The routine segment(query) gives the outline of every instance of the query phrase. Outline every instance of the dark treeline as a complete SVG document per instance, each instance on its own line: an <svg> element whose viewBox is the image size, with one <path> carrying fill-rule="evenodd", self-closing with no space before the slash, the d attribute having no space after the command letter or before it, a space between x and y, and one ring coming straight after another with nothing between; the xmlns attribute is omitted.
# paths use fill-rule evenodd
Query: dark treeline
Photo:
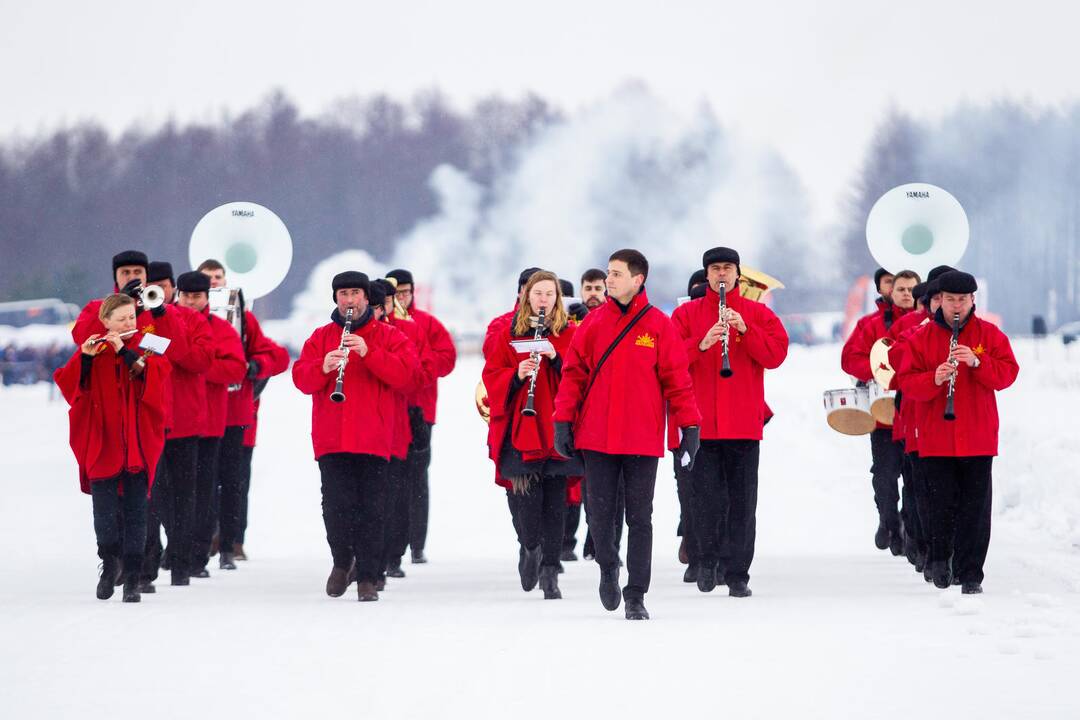
<svg viewBox="0 0 1080 720"><path fill-rule="evenodd" d="M1002 317L1009 332L1028 332L1034 315L1044 316L1052 328L1078 318L1078 264L1080 237L1080 107L1037 111L1011 102L980 107L960 106L939 122L921 122L894 111L879 128L860 175L848 213L844 237L844 276L853 277L874 267L865 243L865 219L875 200L889 188L911 181L929 182L945 188L959 200L968 215L972 234L960 267L986 280L981 301Z"/></svg>
<svg viewBox="0 0 1080 720"><path fill-rule="evenodd" d="M152 259L171 260L177 273L189 269L187 250L190 233L203 214L222 203L237 200L255 201L274 210L289 228L296 248L291 272L283 285L260 302L261 313L271 317L286 314L290 298L302 287L316 262L346 247L363 247L377 257L389 257L393 241L437 208L428 181L433 169L445 162L459 168L482 184L507 163L533 130L556 118L555 112L535 97L512 103L498 99L482 101L466 113L455 111L436 93L403 104L385 97L346 100L317 118L304 118L282 94L274 94L253 110L216 124L166 125L152 132L132 130L114 139L100 126L90 124L59 130L49 136L0 147L0 300L55 296L79 304L109 289L109 258L120 248L144 249Z"/></svg>

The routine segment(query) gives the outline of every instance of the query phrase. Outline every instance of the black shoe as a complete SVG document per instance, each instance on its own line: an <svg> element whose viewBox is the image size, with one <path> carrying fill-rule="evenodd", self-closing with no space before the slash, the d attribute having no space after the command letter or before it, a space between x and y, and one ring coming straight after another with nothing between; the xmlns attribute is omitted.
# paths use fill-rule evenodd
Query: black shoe
<svg viewBox="0 0 1080 720"><path fill-rule="evenodd" d="M633 597L628 597L625 602L625 616L627 620L649 620L649 615L643 603L643 598Z"/></svg>
<svg viewBox="0 0 1080 720"><path fill-rule="evenodd" d="M123 582L122 601L126 603L141 602L139 577L137 572L131 572L126 575Z"/></svg>
<svg viewBox="0 0 1080 720"><path fill-rule="evenodd" d="M947 589L952 582L951 571L947 563L943 561L935 561L928 564L928 569L935 587L942 589Z"/></svg>
<svg viewBox="0 0 1080 720"><path fill-rule="evenodd" d="M194 578L205 579L210 577L210 574L205 566L190 573L190 577Z"/></svg>
<svg viewBox="0 0 1080 720"><path fill-rule="evenodd" d="M923 573L926 565L926 558L925 554L917 551L915 557L914 565L917 573Z"/></svg>
<svg viewBox="0 0 1080 720"><path fill-rule="evenodd" d="M893 557L898 557L904 554L905 542L905 535L901 529L896 529L890 534L889 549Z"/></svg>
<svg viewBox="0 0 1080 720"><path fill-rule="evenodd" d="M981 585L981 583L972 581L973 582L966 582L962 583L961 590L962 594L981 594L983 591Z"/></svg>
<svg viewBox="0 0 1080 720"><path fill-rule="evenodd" d="M156 593L156 589L152 581L148 579L144 579L139 581L139 592L142 594L152 594Z"/></svg>
<svg viewBox="0 0 1080 720"><path fill-rule="evenodd" d="M170 571L171 573L170 584L173 586L190 586L190 576L185 571L174 569Z"/></svg>
<svg viewBox="0 0 1080 720"><path fill-rule="evenodd" d="M726 567L722 564L718 564L716 572L716 586L726 586Z"/></svg>
<svg viewBox="0 0 1080 720"><path fill-rule="evenodd" d="M423 550L416 551L414 550L411 554L411 564L424 564L428 562Z"/></svg>
<svg viewBox="0 0 1080 720"><path fill-rule="evenodd" d="M110 599L114 592L114 589L121 574L120 559L115 556L107 556L102 559L101 574L97 585L96 594L97 598L103 600Z"/></svg>
<svg viewBox="0 0 1080 720"><path fill-rule="evenodd" d="M325 587L326 594L331 597L342 597L349 586L348 579L349 569L334 566L328 576Z"/></svg>
<svg viewBox="0 0 1080 720"><path fill-rule="evenodd" d="M752 596L752 592L748 585L748 583L744 581L735 581L729 584L729 597L743 598Z"/></svg>
<svg viewBox="0 0 1080 720"><path fill-rule="evenodd" d="M874 540L875 546L880 550L884 550L889 547L890 535L888 528L885 525L883 521L879 521L879 525L875 533Z"/></svg>
<svg viewBox="0 0 1080 720"><path fill-rule="evenodd" d="M561 561L556 565L558 574L562 574L566 571Z"/></svg>
<svg viewBox="0 0 1080 720"><path fill-rule="evenodd" d="M715 566L707 565L699 567L696 580L699 591L707 593L713 591L716 586L716 570Z"/></svg>
<svg viewBox="0 0 1080 720"><path fill-rule="evenodd" d="M583 561L595 561L595 555L587 550L583 552Z"/></svg>
<svg viewBox="0 0 1080 720"><path fill-rule="evenodd" d="M541 556L541 548L539 545L531 550L526 549L521 553L519 561L519 576L522 588L526 591L530 591L535 588L539 579Z"/></svg>
<svg viewBox="0 0 1080 720"><path fill-rule="evenodd" d="M160 566L161 569L166 571L171 570L171 560L168 552L168 548L166 548L162 555Z"/></svg>
<svg viewBox="0 0 1080 720"><path fill-rule="evenodd" d="M228 551L223 550L220 552L219 563L219 567L224 570L233 570L237 569L234 559L233 553Z"/></svg>
<svg viewBox="0 0 1080 720"><path fill-rule="evenodd" d="M914 566L918 564L918 546L914 539L909 535L905 534L904 539L904 554L909 562Z"/></svg>
<svg viewBox="0 0 1080 720"><path fill-rule="evenodd" d="M553 599L562 599L561 591L558 586L558 571L556 567L552 566L544 566L540 568L539 583L544 595L544 600Z"/></svg>
<svg viewBox="0 0 1080 720"><path fill-rule="evenodd" d="M601 577L599 587L599 594L603 607L609 611L615 611L619 606L622 599L622 595L619 585L619 572L617 568L610 571L601 571Z"/></svg>
<svg viewBox="0 0 1080 720"><path fill-rule="evenodd" d="M684 572L683 579L683 583L696 583L698 578L698 566L690 563Z"/></svg>
<svg viewBox="0 0 1080 720"><path fill-rule="evenodd" d="M565 562L573 562L578 560L577 556L573 550L566 549L561 552L560 557L560 561Z"/></svg>
<svg viewBox="0 0 1080 720"><path fill-rule="evenodd" d="M933 577L928 563L923 566L922 573L925 583L933 583Z"/></svg>
<svg viewBox="0 0 1080 720"><path fill-rule="evenodd" d="M392 578L404 578L406 575L401 566L400 561L396 564L389 565L386 569L386 576Z"/></svg>

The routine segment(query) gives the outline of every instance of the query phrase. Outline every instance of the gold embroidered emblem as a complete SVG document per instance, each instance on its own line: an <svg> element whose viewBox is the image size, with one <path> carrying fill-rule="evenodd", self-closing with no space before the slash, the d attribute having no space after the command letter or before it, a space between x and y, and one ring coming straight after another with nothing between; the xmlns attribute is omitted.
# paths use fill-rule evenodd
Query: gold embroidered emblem
<svg viewBox="0 0 1080 720"><path fill-rule="evenodd" d="M655 348L655 341L653 337L648 333L644 333L636 338L635 345L643 347Z"/></svg>
<svg viewBox="0 0 1080 720"><path fill-rule="evenodd" d="M980 356L987 351L981 343L972 350L976 356Z"/></svg>
<svg viewBox="0 0 1080 720"><path fill-rule="evenodd" d="M141 331L144 334L153 334L155 331L155 324L151 323L142 328Z"/></svg>

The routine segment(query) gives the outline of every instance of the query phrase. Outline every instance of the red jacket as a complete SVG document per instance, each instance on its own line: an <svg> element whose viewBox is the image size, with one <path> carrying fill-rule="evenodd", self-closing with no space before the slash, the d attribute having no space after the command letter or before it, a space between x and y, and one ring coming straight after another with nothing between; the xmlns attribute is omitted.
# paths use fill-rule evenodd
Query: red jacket
<svg viewBox="0 0 1080 720"><path fill-rule="evenodd" d="M175 312L184 322L188 351L183 360L172 364L171 383L173 391L173 424L166 434L169 439L204 436L206 430L207 412L206 379L205 375L215 356L214 341L208 321L201 313L178 305L172 305L169 312Z"/></svg>
<svg viewBox="0 0 1080 720"><path fill-rule="evenodd" d="M903 361L906 341L910 334L930 317L925 310L915 310L905 314L892 325L887 335L893 342L888 353L889 363L895 373ZM892 439L896 442L904 442L906 453L915 452L914 443L908 440L909 429L913 437L913 425L904 415L909 415L914 419L914 409L918 402L913 399L906 403L901 391L900 401L896 407L892 429ZM896 374L888 390L899 390Z"/></svg>
<svg viewBox="0 0 1080 720"><path fill-rule="evenodd" d="M454 369L456 362L456 350L450 335L443 325L430 313L412 308L409 313L418 330L417 349L419 360L423 367L423 375L430 379L409 396L409 406L422 408L426 423L435 423L438 389L438 378L445 377Z"/></svg>
<svg viewBox="0 0 1080 720"><path fill-rule="evenodd" d="M510 311L494 318L490 321L487 327L482 347L482 355L486 358L489 353L489 349L501 340L503 331L512 321L517 311L517 306L516 302L514 308Z"/></svg>
<svg viewBox="0 0 1080 720"><path fill-rule="evenodd" d="M911 397L925 405L916 415L916 442L920 457L946 456L957 457L997 455L999 425L995 393L1008 387L1016 380L1019 368L1007 337L996 326L981 319L972 312L959 333L959 343L971 347L981 362L977 369L960 362L954 393L955 421L944 420L948 383L937 386L934 381L935 369L947 359L952 333L944 324L940 311L934 321L923 326L910 336L900 381L905 397Z"/></svg>
<svg viewBox="0 0 1080 720"><path fill-rule="evenodd" d="M294 384L302 392L312 396L312 436L315 459L330 453L366 454L389 459L393 443L395 411L394 391L404 391L411 383L417 370L417 362L405 335L388 324L374 321L369 314L363 325L354 328L354 334L363 338L368 346L368 354L362 358L355 352L350 353L344 376L344 392L347 398L342 404L330 401L337 375L336 368L324 373L322 366L326 354L339 347L342 333L335 309L334 321L317 329L305 343L300 357L294 364L292 370Z"/></svg>
<svg viewBox="0 0 1080 720"><path fill-rule="evenodd" d="M138 313L136 320L137 327L142 334L153 334L170 339L170 344L164 355L173 366L185 364L188 347L186 325L175 306L164 306L164 313L156 317L148 309ZM93 334L105 335L106 329L99 319L99 312L103 299L92 300L84 307L71 332L76 345L80 345ZM172 383L167 383L164 389L165 397L166 427L171 428L174 422L173 397Z"/></svg>
<svg viewBox="0 0 1080 720"><path fill-rule="evenodd" d="M718 342L702 353L698 345L711 327L716 324L719 314L719 295L709 287L704 297L680 305L673 314L672 321L683 339L697 405L702 414L701 440L734 439L761 440L765 417L764 370L778 368L787 356L788 336L779 319L766 305L742 298L737 288L726 294L727 306L742 315L748 330L741 335L730 326L729 361L734 374L728 378L721 378L719 373L722 363L722 343Z"/></svg>
<svg viewBox="0 0 1080 720"><path fill-rule="evenodd" d="M665 399L669 404L672 419L678 427L700 425L701 417L695 402L682 338L666 314L656 308L650 309L623 339L601 368L587 398L585 394L592 370L613 340L648 301L644 287L624 313L616 302L610 301L590 313L576 331L563 367L563 375L555 402L555 422L574 422L575 446L579 449L615 454L635 454L659 457L664 454Z"/></svg>
<svg viewBox="0 0 1080 720"><path fill-rule="evenodd" d="M250 311L245 311L243 348L245 357L245 364L254 359L260 367L255 379L266 379L284 372L288 367L289 359L287 350L264 335L256 318ZM245 374L240 390L229 393L226 426L247 426L254 423L254 382Z"/></svg>
<svg viewBox="0 0 1080 720"><path fill-rule="evenodd" d="M519 363L528 357L528 353L517 353L510 344L511 340L533 339L534 332L520 338L513 335L511 326L508 322L503 328L500 341L492 343L483 371L483 382L488 393L491 412L488 437L489 457L496 464L496 483L509 488L510 483L502 479L498 469L503 444L509 432L512 446L522 454L522 459L527 462L561 458L554 450L553 416L555 399L561 376L555 366L561 367L568 353L576 328L568 325L561 330L558 336L551 334L546 336L555 348L557 356L555 362L543 357L538 371L534 397L535 416L527 417L520 414L527 400L529 381L518 381L517 372Z"/></svg>
<svg viewBox="0 0 1080 720"><path fill-rule="evenodd" d="M412 440L412 431L408 412L410 405L409 396L419 388L428 384L431 378L423 361L417 353L422 341L419 328L415 322L391 316L387 322L406 336L410 350L416 357L416 371L412 380L404 391L394 391L395 411L393 426L393 441L391 451L391 457L404 460Z"/></svg>
<svg viewBox="0 0 1080 720"><path fill-rule="evenodd" d="M69 441L79 466L80 488L89 494L91 482L115 477L125 469L131 472L146 471L151 486L165 440L165 394L170 368L168 360L163 357L153 356L146 358L146 366L141 376L133 378L123 359L108 344L92 361L85 383L82 378L83 354L78 348L68 362L54 373L54 379L71 408L69 412ZM137 334L125 341L125 347L137 353L141 334Z"/></svg>
<svg viewBox="0 0 1080 720"><path fill-rule="evenodd" d="M247 366L239 336L233 326L205 309L201 314L208 320L212 338L214 356L205 374L207 405L207 414L203 437L223 437L226 426L228 407L228 386L241 383L247 373Z"/></svg>
<svg viewBox="0 0 1080 720"><path fill-rule="evenodd" d="M893 324L907 312L879 298L876 311L865 316L858 321L843 347L841 357L842 370L862 382L870 382L873 378L870 363L870 351L877 340L887 336ZM889 429L888 425L876 422L876 429ZM887 314L893 319L887 322Z"/></svg>

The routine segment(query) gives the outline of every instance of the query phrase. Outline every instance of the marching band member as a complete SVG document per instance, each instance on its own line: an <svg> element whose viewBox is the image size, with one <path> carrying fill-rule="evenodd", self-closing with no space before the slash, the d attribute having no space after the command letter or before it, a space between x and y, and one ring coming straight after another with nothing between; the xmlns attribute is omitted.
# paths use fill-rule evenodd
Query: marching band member
<svg viewBox="0 0 1080 720"><path fill-rule="evenodd" d="M489 456L496 464L498 481L505 488L520 543L518 570L522 589L529 592L539 583L546 599L561 599L558 574L566 511L567 476L581 475L583 470L579 458L567 459L554 452L554 431L551 419L563 364L575 330L562 303L561 287L554 273L539 270L528 279L514 321L501 332L501 342L493 343L484 364L483 379L490 400L491 412L488 440ZM554 349L538 356L516 351L511 345L512 340L547 339ZM542 312L545 320L542 327L532 325Z"/></svg>
<svg viewBox="0 0 1080 720"><path fill-rule="evenodd" d="M377 584L382 576L386 474L393 443L395 404L392 390L408 390L418 369L414 354L409 350L407 337L388 324L376 322L368 301L370 281L364 273L348 270L335 276L332 283L335 309L328 324L316 329L305 343L301 355L292 368L293 382L300 391L312 397L312 439L315 458L319 465L322 481L323 514L333 565L325 590L332 596L343 594L354 558L359 601L378 601ZM340 403L330 399L341 376L343 397Z"/></svg>
<svg viewBox="0 0 1080 720"><path fill-rule="evenodd" d="M669 422L668 433L668 448L673 457L673 465L677 488L677 495L680 507L680 516L676 534L681 538L678 553L680 563L688 565L682 581L696 584L700 560L693 528L693 490L692 475L677 460L679 441L677 429ZM707 284L707 277L704 268L693 271L688 281L687 296L693 299L704 297ZM721 538L726 536L726 521L722 519L718 529Z"/></svg>
<svg viewBox="0 0 1080 720"><path fill-rule="evenodd" d="M409 514L409 540L412 564L428 562L424 553L429 519L429 488L428 473L431 461L431 437L436 418L438 391L438 379L448 375L456 365L456 350L449 332L433 315L415 307L415 286L412 273L404 269L395 269L386 274L397 283L395 295L397 301L417 326L422 347L418 348L419 355L431 358L431 380L411 396L409 414L412 437L407 465L407 486Z"/></svg>
<svg viewBox="0 0 1080 720"><path fill-rule="evenodd" d="M658 458L663 454L665 399L670 404L672 420L684 431L681 452L691 465L697 452L700 418L694 399L682 339L664 312L650 306L644 287L649 263L639 251L627 249L615 252L609 259L607 283L609 301L577 330L563 366L563 376L555 402L555 450L567 458L582 450L586 476L587 520L596 544L596 559L601 571L599 590L602 605L611 612L625 599L627 619L648 619L644 598L650 583L652 543L652 504ZM614 541L616 495L620 484L624 484L628 531L628 582L620 598L618 557Z"/></svg>
<svg viewBox="0 0 1080 720"><path fill-rule="evenodd" d="M194 526L189 577L204 578L210 577L207 569L214 526L212 506L218 474L218 462L221 439L224 435L228 408L228 386L242 381L247 371L243 348L238 335L230 324L209 312L210 279L198 270L181 274L177 279L180 305L200 315L207 324L214 354L204 375L206 414L199 437L195 492Z"/></svg>
<svg viewBox="0 0 1080 720"><path fill-rule="evenodd" d="M142 334L136 331L136 304L132 297L116 293L99 302L98 318L105 332L89 334L64 367L57 370L53 377L71 408L69 414L71 446L79 465L81 490L92 496L95 534L103 566L96 593L99 599L110 599L123 572L123 602L140 602L139 581L146 538L147 500L165 440L166 411L165 389L170 367L167 358L138 353Z"/></svg>
<svg viewBox="0 0 1080 720"><path fill-rule="evenodd" d="M875 282L882 295L877 302L878 309L859 320L843 347L841 357L841 368L861 383L870 383L873 379L870 360L870 351L876 341L886 336L894 323L912 308L911 291L920 280L914 272L904 271L894 276L879 268L875 275ZM905 549L900 514L897 508L900 498L898 483L901 473L903 452L901 447L893 442L891 427L878 423L871 436L872 465L871 469L875 503L879 514L879 522L874 541L877 548L882 550L889 549L894 556L900 556ZM901 288L895 288L898 281Z"/></svg>
<svg viewBox="0 0 1080 720"><path fill-rule="evenodd" d="M955 271L942 274L936 281L941 292L941 304L931 321L909 337L901 380L905 395L926 404L917 420L918 452L929 498L930 536L928 565L935 586L946 589L956 575L965 594L980 593L991 528L992 461L998 450L998 417L995 393L1011 386L1020 371L1006 334L976 315L974 302L978 284L971 274ZM955 417L946 418L950 409Z"/></svg>
<svg viewBox="0 0 1080 720"><path fill-rule="evenodd" d="M778 317L766 305L741 298L739 280L741 274L739 253L731 248L719 247L705 251L702 261L708 284L705 297L678 306L671 319L685 343L696 403L702 415L700 448L692 469L692 517L699 561L697 583L699 590L710 593L717 585L718 565L732 597L750 597L749 570L755 552L758 450L765 420L764 370L778 368L786 357L789 339ZM721 558L719 525L726 520L730 555ZM731 376L720 376L725 353L730 364ZM724 283L726 307L721 311L719 290Z"/></svg>

